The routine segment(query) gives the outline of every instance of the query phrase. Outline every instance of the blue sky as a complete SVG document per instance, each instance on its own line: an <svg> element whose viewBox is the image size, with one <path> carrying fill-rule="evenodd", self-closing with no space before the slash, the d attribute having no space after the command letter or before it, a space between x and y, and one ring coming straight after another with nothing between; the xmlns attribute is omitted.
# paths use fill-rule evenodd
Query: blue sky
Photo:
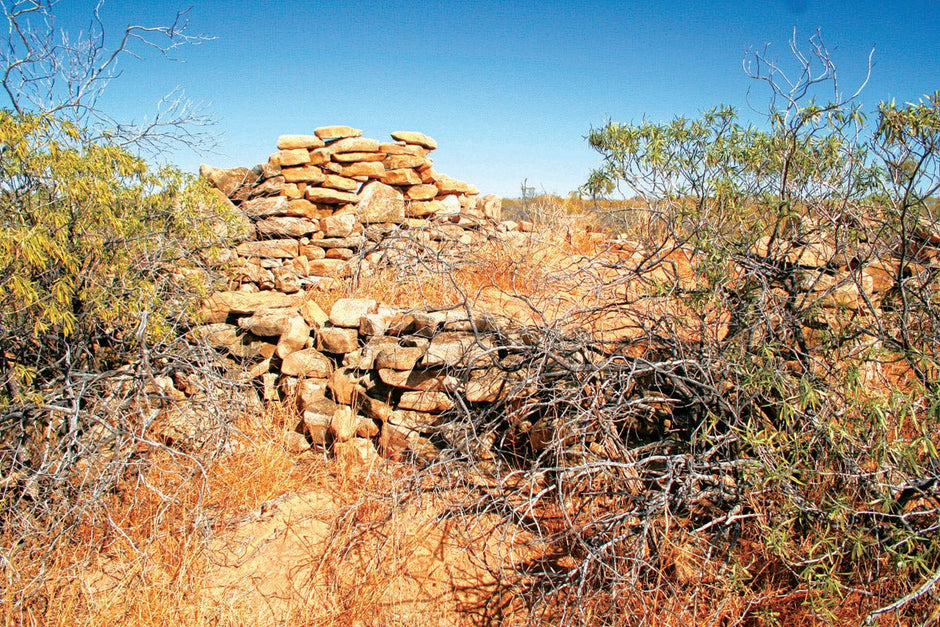
<svg viewBox="0 0 940 627"><path fill-rule="evenodd" d="M873 76L860 100L872 111L880 100L910 101L940 88L940 2L936 0L861 1L815 0L620 2L351 2L217 0L173 2L107 0L101 14L113 38L126 23L163 24L191 3L190 30L215 38L199 46L178 50L175 62L141 50L142 59L123 59L122 74L109 88L102 105L120 119L142 119L161 96L178 87L216 119L214 152L177 151L161 157L193 172L202 161L219 166L253 165L266 160L281 133L309 133L318 125L347 124L364 129L366 136L384 140L394 130L419 130L438 139L435 169L476 184L483 192L517 197L523 179L540 191L565 194L581 185L598 159L583 140L589 129L609 119L666 121L676 115L692 116L721 102L739 107L746 116L750 107L766 107L767 91L747 78L741 66L746 53L770 43L769 54L785 64L790 61L788 42L795 27L802 43L819 28L837 63L844 92L853 89L864 75L869 50L875 45ZM93 1L63 0L56 6L57 26L74 32L87 25Z"/></svg>

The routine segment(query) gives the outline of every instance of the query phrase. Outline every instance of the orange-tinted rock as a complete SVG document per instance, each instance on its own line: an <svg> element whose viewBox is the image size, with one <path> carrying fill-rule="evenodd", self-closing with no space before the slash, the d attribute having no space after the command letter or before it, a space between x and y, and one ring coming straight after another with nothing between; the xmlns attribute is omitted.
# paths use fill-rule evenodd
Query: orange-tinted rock
<svg viewBox="0 0 940 627"><path fill-rule="evenodd" d="M412 169L400 169L396 170L387 170L382 180L382 181L388 185L416 185L421 184L421 180L419 174Z"/></svg>
<svg viewBox="0 0 940 627"><path fill-rule="evenodd" d="M296 148L298 149L282 150L271 155L269 159L269 163L274 166L285 167L308 164L311 160L309 150L302 148Z"/></svg>
<svg viewBox="0 0 940 627"><path fill-rule="evenodd" d="M371 162L359 162L341 166L340 175L351 178L356 177L381 178L385 173L386 169L383 163L378 161Z"/></svg>
<svg viewBox="0 0 940 627"><path fill-rule="evenodd" d="M318 187L308 187L306 190L306 196L309 201L317 203L330 204L338 204L355 203L359 202L359 198L356 194L328 188Z"/></svg>
<svg viewBox="0 0 940 627"><path fill-rule="evenodd" d="M325 175L320 167L311 165L296 167L286 167L281 170L286 182L291 183L306 182L304 183L318 184L325 180Z"/></svg>
<svg viewBox="0 0 940 627"><path fill-rule="evenodd" d="M279 150L306 149L314 149L324 146L323 140L314 135L290 134L283 135L278 138L277 146Z"/></svg>
<svg viewBox="0 0 940 627"><path fill-rule="evenodd" d="M315 129L316 136L325 141L330 141L337 140L349 137L362 137L362 131L348 126L337 125L335 126L326 126Z"/></svg>
<svg viewBox="0 0 940 627"><path fill-rule="evenodd" d="M420 132L408 131L396 131L390 134L393 139L406 142L408 144L418 145L428 149L433 150L437 148L437 142L432 138Z"/></svg>
<svg viewBox="0 0 940 627"><path fill-rule="evenodd" d="M406 198L410 200L432 200L438 195L438 190L436 186L432 184L419 184L408 188L405 193Z"/></svg>

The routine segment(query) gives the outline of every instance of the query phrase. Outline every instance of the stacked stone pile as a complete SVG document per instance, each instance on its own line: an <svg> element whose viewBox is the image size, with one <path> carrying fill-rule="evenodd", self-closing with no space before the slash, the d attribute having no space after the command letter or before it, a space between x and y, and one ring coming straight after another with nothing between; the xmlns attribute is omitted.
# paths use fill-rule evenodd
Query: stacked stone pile
<svg viewBox="0 0 940 627"><path fill-rule="evenodd" d="M438 147L435 140L419 132L395 131L388 143L362 137L361 130L345 126L318 127L313 135L284 135L279 138L276 151L265 164L252 168L219 169L204 165L200 172L251 221L251 236L235 250L240 261L232 273L233 282L243 290L276 290L283 293L295 293L329 278L343 277L350 272L349 260L363 249L367 228L380 235L392 228L425 228L433 222L451 222L464 228L478 228L482 223L494 223L501 218L501 199L492 195L480 197L475 186L434 171L430 152Z"/></svg>
<svg viewBox="0 0 940 627"><path fill-rule="evenodd" d="M302 419L296 430L298 447L328 446L337 454L362 463L378 452L391 456L408 449L419 454L436 450L429 439L432 434L441 434L444 417L457 401L464 406L501 401L513 395L525 394L525 377L518 368L520 356L494 350L496 346L525 345L525 332L489 315L455 311L407 311L388 307L369 299L339 299L327 313L300 294L261 292L219 292L205 301L202 314L207 323L194 331L205 341L251 366L251 374L262 379L266 398L296 399Z"/></svg>

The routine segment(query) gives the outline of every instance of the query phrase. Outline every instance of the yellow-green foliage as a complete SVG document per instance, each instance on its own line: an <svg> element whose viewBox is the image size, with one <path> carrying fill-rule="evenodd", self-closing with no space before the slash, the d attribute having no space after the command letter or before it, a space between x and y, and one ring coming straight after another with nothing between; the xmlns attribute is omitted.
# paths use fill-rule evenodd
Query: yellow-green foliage
<svg viewBox="0 0 940 627"><path fill-rule="evenodd" d="M0 374L6 393L0 392L0 405L22 399L56 377L56 370L100 363L100 344L112 346L131 343L146 311L149 340L168 333L179 308L178 299L168 298L168 287L182 288L167 280L168 263L190 261L194 252L215 244L213 221L226 219L222 205L194 178L170 167L152 171L143 160L111 143L90 140L83 131L66 122L49 117L0 111L0 351Z"/></svg>

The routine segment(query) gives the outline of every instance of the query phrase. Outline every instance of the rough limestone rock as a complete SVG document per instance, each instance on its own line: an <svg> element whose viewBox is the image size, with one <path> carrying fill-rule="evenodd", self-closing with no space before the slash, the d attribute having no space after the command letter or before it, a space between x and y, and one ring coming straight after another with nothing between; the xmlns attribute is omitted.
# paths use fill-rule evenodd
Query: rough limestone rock
<svg viewBox="0 0 940 627"><path fill-rule="evenodd" d="M333 417L316 411L304 411L302 419L302 428L312 444L319 446L325 446L329 440L330 425Z"/></svg>
<svg viewBox="0 0 940 627"><path fill-rule="evenodd" d="M407 186L421 184L421 177L414 169L403 169L389 170L387 169L382 181L388 185Z"/></svg>
<svg viewBox="0 0 940 627"><path fill-rule="evenodd" d="M351 204L360 202L360 197L355 194L339 190L328 188L307 186L305 195L308 200L315 203L330 204ZM325 174L320 182L325 180Z"/></svg>
<svg viewBox="0 0 940 627"><path fill-rule="evenodd" d="M378 152L357 152L353 153L334 153L331 158L338 163L337 167L342 168L346 164L357 162L380 162L384 160L386 154Z"/></svg>
<svg viewBox="0 0 940 627"><path fill-rule="evenodd" d="M430 184L418 184L408 188L406 192L406 197L410 200L420 201L425 200L429 201L434 199L438 193L437 186Z"/></svg>
<svg viewBox="0 0 940 627"><path fill-rule="evenodd" d="M351 178L361 177L372 178L382 178L385 173L385 167L383 163L378 161L372 162L357 162L342 166L339 173L343 176Z"/></svg>
<svg viewBox="0 0 940 627"><path fill-rule="evenodd" d="M259 310L287 307L293 307L299 305L302 297L298 295L289 295L271 291L253 292L217 292L206 299L203 303L201 313L205 322L224 322L228 315L233 314L239 315L252 314Z"/></svg>
<svg viewBox="0 0 940 627"><path fill-rule="evenodd" d="M271 237L272 236L287 236L297 238L317 232L320 228L319 223L306 218L290 216L274 216L260 220L255 223L259 235Z"/></svg>
<svg viewBox="0 0 940 627"><path fill-rule="evenodd" d="M432 138L420 132L408 131L396 131L391 133L391 137L396 140L405 142L406 143L421 146L429 150L433 150L437 148L437 142Z"/></svg>
<svg viewBox="0 0 940 627"><path fill-rule="evenodd" d="M379 143L377 140L360 137L351 137L342 139L330 144L329 148L332 153L379 152Z"/></svg>
<svg viewBox="0 0 940 627"><path fill-rule="evenodd" d="M322 169L316 165L303 165L305 166L288 167L282 168L282 175L287 183L307 183L315 185L321 183L325 180L325 175Z"/></svg>
<svg viewBox="0 0 940 627"><path fill-rule="evenodd" d="M402 371L391 369L379 369L378 374L382 382L393 387L407 390L424 391L432 391L436 390L445 391L453 390L456 386L456 382L453 377L432 371L424 370Z"/></svg>
<svg viewBox="0 0 940 627"><path fill-rule="evenodd" d="M407 154L401 155L389 155L383 160L383 164L387 170L404 169L408 168L413 169L423 168L429 164L428 160L425 156Z"/></svg>
<svg viewBox="0 0 940 627"><path fill-rule="evenodd" d="M401 409L427 413L439 413L451 409L454 405L452 400L446 393L437 391L410 391L402 393L398 406Z"/></svg>
<svg viewBox="0 0 940 627"><path fill-rule="evenodd" d="M500 197L492 194L488 194L478 198L476 205L476 209L482 212L485 217L498 221L502 220L502 201Z"/></svg>
<svg viewBox="0 0 940 627"><path fill-rule="evenodd" d="M362 130L353 128L348 126L338 125L321 127L315 129L315 135L322 140L326 142L349 137L362 137Z"/></svg>
<svg viewBox="0 0 940 627"><path fill-rule="evenodd" d="M286 266L282 266L271 269L274 279L275 290L288 294L299 292L302 288L300 278L297 272L291 268Z"/></svg>
<svg viewBox="0 0 940 627"><path fill-rule="evenodd" d="M330 430L333 434L337 442L344 442L349 440L355 436L357 428L358 420L352 409L348 407L341 407L333 413L330 425Z"/></svg>
<svg viewBox="0 0 940 627"><path fill-rule="evenodd" d="M294 134L283 135L278 138L277 147L280 150L305 149L313 149L322 147L325 145L322 139L314 135Z"/></svg>
<svg viewBox="0 0 940 627"><path fill-rule="evenodd" d="M488 344L484 339L478 340L483 346L479 346L477 338L473 334L460 332L441 332L433 337L427 351L422 360L422 366L450 366L467 365L476 360Z"/></svg>
<svg viewBox="0 0 940 627"><path fill-rule="evenodd" d="M296 257L299 253L299 245L297 241L293 239L274 239L267 240L243 242L236 247L236 251L238 255L246 257L277 258L289 258Z"/></svg>
<svg viewBox="0 0 940 627"><path fill-rule="evenodd" d="M269 163L274 166L285 167L302 165L310 163L311 159L309 151L302 148L296 149L282 150L271 155L269 159Z"/></svg>
<svg viewBox="0 0 940 627"><path fill-rule="evenodd" d="M378 305L376 301L371 299L343 298L336 301L330 311L329 317L330 321L334 326L354 329L358 329L360 324L360 318L365 315L371 313L375 313Z"/></svg>
<svg viewBox="0 0 940 627"><path fill-rule="evenodd" d="M427 348L421 347L405 347L396 345L381 350L375 355L374 362L374 367L378 369L391 369L405 371L409 371L413 369L417 363L425 354Z"/></svg>
<svg viewBox="0 0 940 627"><path fill-rule="evenodd" d="M330 238L334 237L345 238L353 233L356 223L356 216L353 214L340 214L338 215L330 216L320 221L319 227L323 232L326 237Z"/></svg>
<svg viewBox="0 0 940 627"><path fill-rule="evenodd" d="M329 377L332 370L332 362L325 356L316 350L311 348L297 351L290 354L282 360L281 371L285 375L309 378L325 378Z"/></svg>
<svg viewBox="0 0 940 627"><path fill-rule="evenodd" d="M239 192L244 188L249 188L256 182L257 177L251 170L241 167L228 169L216 168L203 163L200 167L200 175L204 178L208 179L213 186L221 191L227 196L231 198L239 196Z"/></svg>
<svg viewBox="0 0 940 627"><path fill-rule="evenodd" d="M278 216L287 214L289 210L289 200L285 197L279 196L277 197L267 197L254 199L241 204L240 208L247 216L255 218L269 216Z"/></svg>
<svg viewBox="0 0 940 627"><path fill-rule="evenodd" d="M257 312L250 316L243 317L238 320L238 327L260 337L278 337L288 330L291 318L294 315L291 309L281 308L283 309L266 310Z"/></svg>
<svg viewBox="0 0 940 627"><path fill-rule="evenodd" d="M344 328L340 327L323 327L319 332L320 350L330 353L339 354L343 354L350 353L358 349L358 333L357 329Z"/></svg>
<svg viewBox="0 0 940 627"><path fill-rule="evenodd" d="M280 338L277 345L277 352L278 356L284 359L293 353L303 349L307 346L310 338L310 328L301 316L295 315L289 319L287 328Z"/></svg>
<svg viewBox="0 0 940 627"><path fill-rule="evenodd" d="M365 185L359 194L359 203L356 209L356 213L360 221L365 224L374 223L394 223L399 224L405 220L405 202L402 193L386 184L377 181L373 181Z"/></svg>
<svg viewBox="0 0 940 627"><path fill-rule="evenodd" d="M360 185L360 182L350 178L335 174L329 174L320 185L326 187L343 191L357 191Z"/></svg>

